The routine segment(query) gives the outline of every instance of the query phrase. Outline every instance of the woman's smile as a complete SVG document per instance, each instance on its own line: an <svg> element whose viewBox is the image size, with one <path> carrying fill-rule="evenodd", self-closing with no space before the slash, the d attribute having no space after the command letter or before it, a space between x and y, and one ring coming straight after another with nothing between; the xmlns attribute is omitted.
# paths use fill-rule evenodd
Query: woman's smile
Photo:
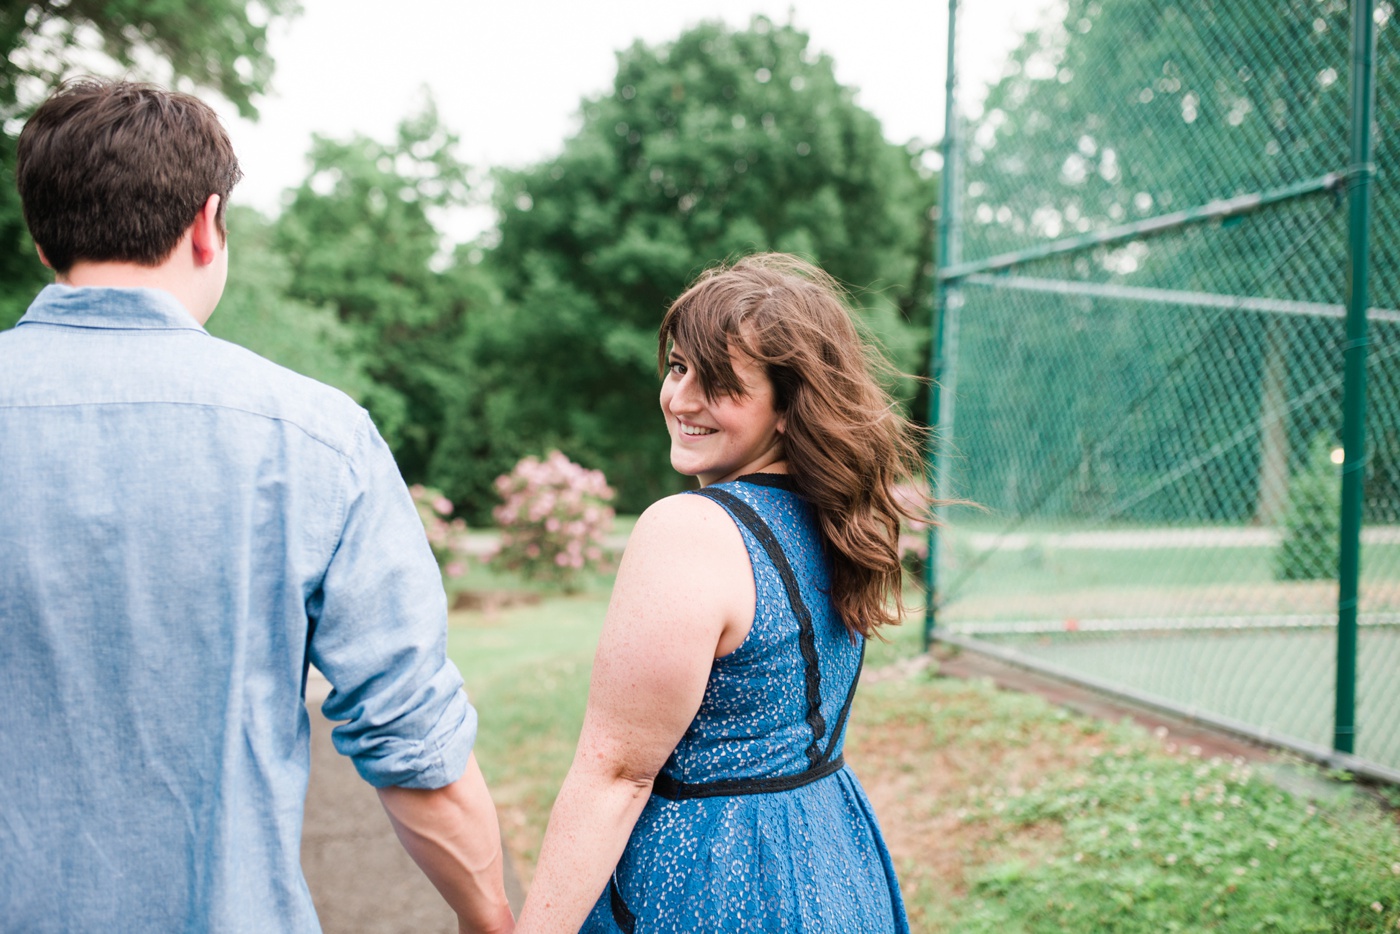
<svg viewBox="0 0 1400 934"><path fill-rule="evenodd" d="M677 422L679 426L681 434L687 437L703 437L717 433L718 429L710 428L690 423L683 419L677 418Z"/></svg>

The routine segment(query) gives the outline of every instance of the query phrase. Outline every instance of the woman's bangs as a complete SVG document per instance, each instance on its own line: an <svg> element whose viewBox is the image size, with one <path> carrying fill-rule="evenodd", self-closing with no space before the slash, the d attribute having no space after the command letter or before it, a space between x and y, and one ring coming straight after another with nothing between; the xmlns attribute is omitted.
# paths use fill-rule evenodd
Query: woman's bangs
<svg viewBox="0 0 1400 934"><path fill-rule="evenodd" d="M681 349L686 365L694 371L706 396L712 398L743 395L743 386L733 368L730 348L740 344L737 321L733 313L719 303L704 301L705 296L693 296L691 300L677 307L670 323L669 337L672 343Z"/></svg>

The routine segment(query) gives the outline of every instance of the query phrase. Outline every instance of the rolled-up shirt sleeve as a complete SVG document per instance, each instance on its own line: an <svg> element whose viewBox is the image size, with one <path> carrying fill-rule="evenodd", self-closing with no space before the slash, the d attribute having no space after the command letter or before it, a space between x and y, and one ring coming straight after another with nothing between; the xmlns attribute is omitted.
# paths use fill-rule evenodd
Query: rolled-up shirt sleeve
<svg viewBox="0 0 1400 934"><path fill-rule="evenodd" d="M361 776L375 787L439 788L462 776L475 739L477 716L462 688L461 675L446 655L446 601L440 574L414 505L387 446L367 416L344 475L344 517L339 538L320 584L307 603L312 629L309 658L333 686L321 709L328 719L341 722L331 731L335 748L353 761Z"/></svg>

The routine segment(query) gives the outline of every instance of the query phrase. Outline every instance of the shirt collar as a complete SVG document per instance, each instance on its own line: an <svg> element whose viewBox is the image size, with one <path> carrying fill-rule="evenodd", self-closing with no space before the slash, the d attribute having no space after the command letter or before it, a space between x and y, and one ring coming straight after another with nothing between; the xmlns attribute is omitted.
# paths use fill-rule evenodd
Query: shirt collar
<svg viewBox="0 0 1400 934"><path fill-rule="evenodd" d="M76 287L52 283L41 291L17 325L40 324L112 330L204 330L173 294L154 288Z"/></svg>

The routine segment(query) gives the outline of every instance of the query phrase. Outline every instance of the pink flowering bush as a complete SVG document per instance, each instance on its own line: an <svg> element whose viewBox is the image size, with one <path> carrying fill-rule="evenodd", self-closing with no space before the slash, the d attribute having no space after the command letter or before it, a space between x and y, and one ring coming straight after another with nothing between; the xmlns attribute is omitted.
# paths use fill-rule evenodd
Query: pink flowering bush
<svg viewBox="0 0 1400 934"><path fill-rule="evenodd" d="M518 571L531 579L572 587L581 573L600 564L604 556L604 538L613 523L614 511L608 504L615 494L600 471L585 469L555 449L542 459L532 456L522 459L510 473L498 477L494 484L503 501L492 513L502 533L500 547L492 561L505 569Z"/></svg>
<svg viewBox="0 0 1400 934"><path fill-rule="evenodd" d="M417 484L409 488L430 545L445 581L457 579L465 575L468 554L466 546L466 526L464 520L457 518L450 518L454 508L452 502L436 489Z"/></svg>

